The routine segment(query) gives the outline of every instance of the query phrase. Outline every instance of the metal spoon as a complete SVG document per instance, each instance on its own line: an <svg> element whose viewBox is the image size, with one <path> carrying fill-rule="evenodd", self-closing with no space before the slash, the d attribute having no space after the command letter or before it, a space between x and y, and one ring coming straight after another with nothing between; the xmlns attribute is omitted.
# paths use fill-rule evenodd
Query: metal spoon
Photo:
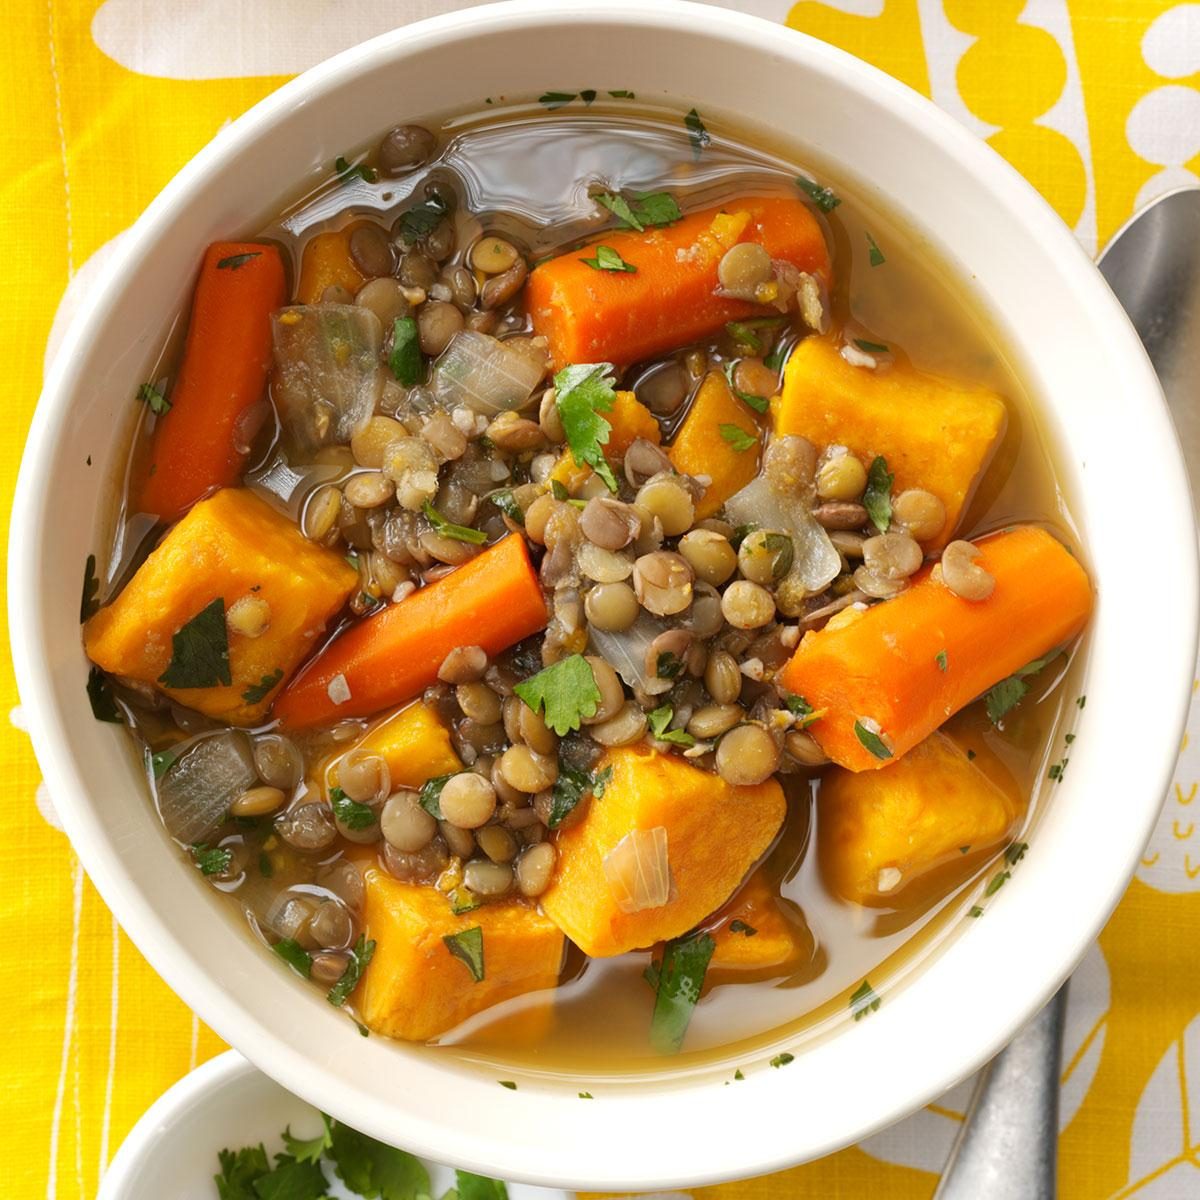
<svg viewBox="0 0 1200 1200"><path fill-rule="evenodd" d="M1067 989L1066 983L1045 1007L984 1070L933 1200L1053 1200L1057 1191L1058 1100ZM1098 259L1099 268L1133 323L1157 372L1182 445L1194 496L1200 495L1200 188L1187 188L1161 196L1137 213L1110 241Z"/></svg>

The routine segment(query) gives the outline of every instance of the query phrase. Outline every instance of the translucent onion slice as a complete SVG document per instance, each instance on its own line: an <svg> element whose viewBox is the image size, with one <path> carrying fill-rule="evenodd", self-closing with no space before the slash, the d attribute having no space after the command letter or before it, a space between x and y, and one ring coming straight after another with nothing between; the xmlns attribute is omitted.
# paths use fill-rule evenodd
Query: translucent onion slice
<svg viewBox="0 0 1200 1200"><path fill-rule="evenodd" d="M244 732L225 731L198 739L166 772L156 786L161 818L171 836L186 844L202 843L223 821L232 801L257 780L250 743Z"/></svg>
<svg viewBox="0 0 1200 1200"><path fill-rule="evenodd" d="M544 375L545 360L539 361L537 356L511 348L494 337L473 331L457 333L433 369L432 389L439 405L449 410L463 404L487 416L523 407Z"/></svg>
<svg viewBox="0 0 1200 1200"><path fill-rule="evenodd" d="M631 627L621 632L602 631L593 626L588 630L592 650L612 666L628 686L640 688L652 694L671 689L671 680L651 679L646 670L647 651L654 639L671 627L667 622L656 619L643 611Z"/></svg>
<svg viewBox="0 0 1200 1200"><path fill-rule="evenodd" d="M621 911L628 914L663 906L669 901L672 889L668 855L668 837L665 827L659 826L648 830L633 829L603 858L602 865L612 895Z"/></svg>

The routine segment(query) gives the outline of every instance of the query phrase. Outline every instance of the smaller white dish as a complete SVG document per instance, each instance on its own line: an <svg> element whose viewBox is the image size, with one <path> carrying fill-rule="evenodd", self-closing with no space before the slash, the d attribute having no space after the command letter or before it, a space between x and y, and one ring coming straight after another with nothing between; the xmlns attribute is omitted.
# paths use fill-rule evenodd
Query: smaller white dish
<svg viewBox="0 0 1200 1200"><path fill-rule="evenodd" d="M286 1127L298 1138L314 1137L322 1130L319 1111L280 1087L235 1051L228 1051L197 1068L166 1091L145 1113L130 1132L102 1180L97 1200L216 1200L214 1177L218 1171L218 1151L263 1143L270 1158L283 1149L281 1134ZM509 1183L509 1200L573 1200L573 1194L559 1190ZM427 1162L435 1200L454 1184L454 1169ZM328 1168L330 1198L348 1200L356 1195L344 1188Z"/></svg>

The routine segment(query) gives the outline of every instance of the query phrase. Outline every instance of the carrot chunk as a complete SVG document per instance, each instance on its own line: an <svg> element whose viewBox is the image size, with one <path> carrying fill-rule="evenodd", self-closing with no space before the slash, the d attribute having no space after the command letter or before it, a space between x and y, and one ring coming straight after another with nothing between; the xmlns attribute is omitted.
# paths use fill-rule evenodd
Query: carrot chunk
<svg viewBox="0 0 1200 1200"><path fill-rule="evenodd" d="M876 769L898 759L981 693L1033 660L1068 641L1082 630L1092 610L1093 592L1083 567L1061 543L1041 528L1028 525L978 541L978 563L995 578L994 592L984 601L965 601L924 570L902 594L868 609L856 619L806 634L779 678L785 688L800 695L824 715L809 730L832 761L853 771ZM874 753L864 743L863 730L874 732L876 727L891 755Z"/></svg>
<svg viewBox="0 0 1200 1200"><path fill-rule="evenodd" d="M273 711L286 727L307 728L328 720L369 715L412 698L436 680L437 673L450 651L460 646L479 645L490 657L547 626L548 617L541 589L523 538L511 534L445 577L347 629L310 662L280 696Z"/></svg>
<svg viewBox="0 0 1200 1200"><path fill-rule="evenodd" d="M287 301L283 261L276 246L260 243L214 243L206 251L196 287L183 358L170 399L171 407L156 426L145 477L142 481L135 508L169 522L211 491L237 483L248 457L248 431L238 427L249 410L263 397L272 357L270 314Z"/></svg>
<svg viewBox="0 0 1200 1200"><path fill-rule="evenodd" d="M717 295L717 266L726 249L738 242L753 241L762 244L772 258L786 260L805 272L829 275L829 257L821 228L810 210L799 199L758 197L734 200L725 205L690 214L674 225L644 231L607 231L599 240L636 268L635 272L595 270L581 261L587 252L573 251L545 262L530 274L526 295L535 332L547 336L556 367L572 363L610 361L623 366L659 354L717 332L724 323L773 311L756 304Z"/></svg>

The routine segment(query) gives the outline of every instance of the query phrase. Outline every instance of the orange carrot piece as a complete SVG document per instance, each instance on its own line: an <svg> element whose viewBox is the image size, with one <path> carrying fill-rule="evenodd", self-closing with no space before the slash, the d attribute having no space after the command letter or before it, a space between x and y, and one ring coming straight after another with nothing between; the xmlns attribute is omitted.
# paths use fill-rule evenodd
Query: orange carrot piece
<svg viewBox="0 0 1200 1200"><path fill-rule="evenodd" d="M272 357L271 313L286 303L286 282L283 261L276 246L259 243L213 243L205 254L194 296L183 359L170 399L171 409L159 420L136 508L169 522L213 490L236 483L248 458L238 420L263 397Z"/></svg>
<svg viewBox="0 0 1200 1200"><path fill-rule="evenodd" d="M437 672L450 651L463 645L479 645L490 657L547 626L548 618L545 602L523 538L511 534L455 571L347 629L310 662L278 697L273 713L288 728L308 728L329 720L365 716L414 697L437 679Z"/></svg>
<svg viewBox="0 0 1200 1200"><path fill-rule="evenodd" d="M763 245L772 257L793 263L800 270L828 277L829 257L822 231L814 215L798 198L744 198L691 214L671 227L607 232L598 239L637 269L635 273L596 270L581 261L587 251L571 251L538 266L529 277L526 294L535 332L548 338L556 368L570 363L608 361L625 365L671 350L717 331L726 322L777 311L757 304L716 296L718 264L726 248L740 241L754 241Z"/></svg>
<svg viewBox="0 0 1200 1200"><path fill-rule="evenodd" d="M825 714L808 729L833 761L855 772L884 767L923 740L951 716L1002 679L1081 632L1090 614L1094 600L1088 577L1076 558L1048 532L1030 525L978 541L979 563L996 579L991 597L975 603L960 598L924 570L906 591L838 627L807 633L779 678L782 685ZM861 720L874 720L890 744L893 758L878 758L860 742L854 726ZM945 671L938 661L944 653Z"/></svg>
<svg viewBox="0 0 1200 1200"><path fill-rule="evenodd" d="M317 234L306 243L302 256L299 280L297 286L297 304L308 305L320 303L327 287L340 286L354 293L366 282L366 278L354 263L350 253L350 238L356 229L371 223L363 218L340 229Z"/></svg>

